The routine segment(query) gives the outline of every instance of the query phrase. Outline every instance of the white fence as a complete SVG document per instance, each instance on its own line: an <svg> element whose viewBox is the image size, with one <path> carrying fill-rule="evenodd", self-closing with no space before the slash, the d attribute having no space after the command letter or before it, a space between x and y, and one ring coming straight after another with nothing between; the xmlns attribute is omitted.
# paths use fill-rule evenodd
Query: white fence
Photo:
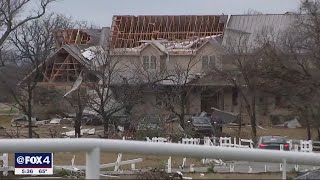
<svg viewBox="0 0 320 180"><path fill-rule="evenodd" d="M303 152L312 152L313 150L313 144L311 140L307 141L300 140L300 151Z"/></svg>
<svg viewBox="0 0 320 180"><path fill-rule="evenodd" d="M212 146L230 147L243 148L254 148L254 143L252 139L230 138L232 137L218 137L220 138L214 137L204 137L203 141L203 145ZM292 140L286 141L289 145L289 150L293 151L308 152L313 152L313 143L311 140L307 141L300 140L300 141L299 145L295 144L293 144ZM183 139L177 143L186 144L200 145L200 141L202 141L198 138L181 138ZM151 140L148 136L147 138L146 136L147 142L157 142L161 143L166 142L170 142L167 138L159 137L153 137Z"/></svg>
<svg viewBox="0 0 320 180"><path fill-rule="evenodd" d="M8 175L9 167L9 162L8 164L9 160L9 156L8 153L3 153L2 157L1 155L0 157L0 161L2 161L2 168L0 164L0 172L2 171L4 176L7 176Z"/></svg>
<svg viewBox="0 0 320 180"><path fill-rule="evenodd" d="M286 163L319 166L320 164L320 154L316 153L312 153L288 151L260 150L260 149L220 147L218 146L210 146L170 143L152 143L140 141L101 139L86 138L84 139L74 139L64 138L60 139L0 139L0 153L29 152L86 152L86 179L98 179L100 171L100 151L116 153L136 153L150 155L157 155L180 156L198 158L204 158L221 159L233 161L246 161L265 162L282 163L285 170L286 168ZM284 179L286 171L284 170Z"/></svg>

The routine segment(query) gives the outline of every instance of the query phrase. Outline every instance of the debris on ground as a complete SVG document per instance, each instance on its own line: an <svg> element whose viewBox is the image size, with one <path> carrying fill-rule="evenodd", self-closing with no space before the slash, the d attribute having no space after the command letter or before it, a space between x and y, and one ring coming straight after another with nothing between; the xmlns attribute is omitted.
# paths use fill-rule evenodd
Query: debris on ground
<svg viewBox="0 0 320 180"><path fill-rule="evenodd" d="M61 118L53 118L52 120L51 118L50 124L60 124Z"/></svg>
<svg viewBox="0 0 320 180"><path fill-rule="evenodd" d="M87 135L95 135L96 131L95 132L95 128L90 128L92 129L81 129L80 134L82 135L80 136ZM70 131L62 133L60 134L67 137L75 137L75 131L73 130L74 131Z"/></svg>
<svg viewBox="0 0 320 180"><path fill-rule="evenodd" d="M41 125L45 125L51 122L49 121L51 120L43 120L41 121L36 121L35 124L37 126Z"/></svg>
<svg viewBox="0 0 320 180"><path fill-rule="evenodd" d="M28 126L29 122L28 121L28 117L25 115L20 116L16 117L11 120L11 126L16 126L20 127L18 126L23 127ZM31 122L32 126L36 126L36 120L37 122L36 118L31 118Z"/></svg>
<svg viewBox="0 0 320 180"><path fill-rule="evenodd" d="M68 124L72 124L73 122L73 118L64 118L60 120L60 124L63 125Z"/></svg>
<svg viewBox="0 0 320 180"><path fill-rule="evenodd" d="M224 124L230 123L234 123L238 121L238 118L239 114L225 111L223 111L219 109L213 107L211 108L213 111L212 116L219 117L219 118L222 122Z"/></svg>
<svg viewBox="0 0 320 180"><path fill-rule="evenodd" d="M299 122L297 117L296 116L293 120L287 121L282 124L275 125L278 127L284 127L292 129L296 128L300 128L302 127L300 123L301 122Z"/></svg>

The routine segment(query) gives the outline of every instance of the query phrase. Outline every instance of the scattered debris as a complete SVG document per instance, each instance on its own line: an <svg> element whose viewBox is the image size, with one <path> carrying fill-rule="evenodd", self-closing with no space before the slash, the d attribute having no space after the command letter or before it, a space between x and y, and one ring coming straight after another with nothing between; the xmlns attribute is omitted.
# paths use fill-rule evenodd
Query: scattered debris
<svg viewBox="0 0 320 180"><path fill-rule="evenodd" d="M225 111L223 111L219 109L212 107L210 108L213 110L214 110L212 114L212 116L217 117L218 117L220 121L224 124L229 123L233 123L237 122L238 118L238 114Z"/></svg>
<svg viewBox="0 0 320 180"><path fill-rule="evenodd" d="M51 118L50 124L60 124L61 118L53 118L52 120Z"/></svg>
<svg viewBox="0 0 320 180"><path fill-rule="evenodd" d="M82 135L80 136L87 135L95 135L96 131L95 132L95 128L90 128L92 129L81 129L80 134ZM73 130L74 131L70 131L62 133L60 134L67 137L75 137L75 131Z"/></svg>
<svg viewBox="0 0 320 180"><path fill-rule="evenodd" d="M288 121L284 123L285 127L290 128L301 128L302 127L297 118L293 118L295 119Z"/></svg>
<svg viewBox="0 0 320 180"><path fill-rule="evenodd" d="M11 120L11 126L17 127L15 126L22 127L28 126L29 122L28 124L28 117L25 115L21 115L23 116L16 117ZM31 118L31 122L32 126L36 126L36 120L37 122L36 118Z"/></svg>
<svg viewBox="0 0 320 180"><path fill-rule="evenodd" d="M89 49L85 49L84 52L81 53L83 57L84 57L88 60L91 60L95 58L95 53L91 50L88 48Z"/></svg>
<svg viewBox="0 0 320 180"><path fill-rule="evenodd" d="M72 124L73 122L73 118L64 118L60 120L60 124L64 125L65 124Z"/></svg>
<svg viewBox="0 0 320 180"><path fill-rule="evenodd" d="M259 125L256 126L261 129L266 130L266 129Z"/></svg>
<svg viewBox="0 0 320 180"><path fill-rule="evenodd" d="M124 127L123 126L119 126L117 127L120 132L124 132Z"/></svg>
<svg viewBox="0 0 320 180"><path fill-rule="evenodd" d="M300 128L302 127L300 123L299 122L297 117L296 116L293 120L287 121L282 124L276 125L278 127L284 127L292 129L295 128Z"/></svg>
<svg viewBox="0 0 320 180"><path fill-rule="evenodd" d="M41 125L45 125L49 123L51 121L47 120L43 120L41 121L36 121L35 124L37 126Z"/></svg>
<svg viewBox="0 0 320 180"><path fill-rule="evenodd" d="M293 178L294 179L319 179L320 175L320 169L314 169L316 170L311 170L304 173L298 175L297 177Z"/></svg>

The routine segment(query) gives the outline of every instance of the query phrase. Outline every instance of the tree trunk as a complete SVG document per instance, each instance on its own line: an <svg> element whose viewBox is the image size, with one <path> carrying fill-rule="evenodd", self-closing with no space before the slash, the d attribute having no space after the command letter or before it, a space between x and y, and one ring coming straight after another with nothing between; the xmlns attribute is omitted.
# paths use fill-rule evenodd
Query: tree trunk
<svg viewBox="0 0 320 180"><path fill-rule="evenodd" d="M180 115L182 116L179 116L180 125L184 130L185 126L184 123L185 125L184 120L184 115Z"/></svg>
<svg viewBox="0 0 320 180"><path fill-rule="evenodd" d="M256 99L255 95L253 95L251 105L251 110L250 119L252 134L252 140L253 138L255 142L257 140L256 137L257 139L256 123L256 102L255 104Z"/></svg>
<svg viewBox="0 0 320 180"><path fill-rule="evenodd" d="M184 118L185 116L185 110L187 99L186 101L187 96L185 91L184 90L181 92L181 96L180 109L180 115L179 117L180 121L180 125L184 130L185 126Z"/></svg>
<svg viewBox="0 0 320 180"><path fill-rule="evenodd" d="M318 137L318 141L320 141L320 127L318 127L317 130Z"/></svg>
<svg viewBox="0 0 320 180"><path fill-rule="evenodd" d="M241 112L239 112L238 121L239 124L238 129L238 136L240 139L241 135L242 121L242 103L240 100L240 107L239 111Z"/></svg>
<svg viewBox="0 0 320 180"><path fill-rule="evenodd" d="M101 117L103 117L103 121L104 131L104 137L107 138L108 138L109 128L109 117L104 115Z"/></svg>
<svg viewBox="0 0 320 180"><path fill-rule="evenodd" d="M76 138L80 138L81 136L81 123L82 115L82 111L78 111L76 116L75 125L75 136Z"/></svg>
<svg viewBox="0 0 320 180"><path fill-rule="evenodd" d="M81 124L83 109L81 100L80 91L79 89L77 92L77 99L78 103L77 101L78 109L76 114L75 127L75 136L76 138L80 138L81 136Z"/></svg>
<svg viewBox="0 0 320 180"><path fill-rule="evenodd" d="M28 102L27 109L28 125L28 132L29 138L32 138L33 133L32 132L32 88L31 90L30 85L28 85L28 100L27 104Z"/></svg>
<svg viewBox="0 0 320 180"><path fill-rule="evenodd" d="M307 134L308 140L311 140L311 129L309 119L309 118L307 115L306 122L307 130Z"/></svg>

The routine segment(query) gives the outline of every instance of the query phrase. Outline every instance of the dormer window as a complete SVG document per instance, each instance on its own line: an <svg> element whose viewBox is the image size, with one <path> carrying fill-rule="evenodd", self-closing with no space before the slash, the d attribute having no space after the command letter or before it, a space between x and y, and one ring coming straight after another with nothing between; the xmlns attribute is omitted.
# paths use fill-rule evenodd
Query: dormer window
<svg viewBox="0 0 320 180"><path fill-rule="evenodd" d="M155 56L143 56L143 66L144 70L154 70L156 69L157 57Z"/></svg>

